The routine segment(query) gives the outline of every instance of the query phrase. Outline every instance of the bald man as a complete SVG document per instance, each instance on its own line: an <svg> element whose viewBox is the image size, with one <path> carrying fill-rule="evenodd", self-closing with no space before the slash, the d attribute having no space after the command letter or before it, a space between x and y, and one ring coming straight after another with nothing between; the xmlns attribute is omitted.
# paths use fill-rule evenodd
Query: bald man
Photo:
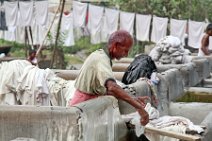
<svg viewBox="0 0 212 141"><path fill-rule="evenodd" d="M128 56L128 52L132 47L133 43L133 39L131 35L127 32L123 30L120 30L115 32L110 36L107 44L105 48L97 50L90 54L84 63L76 80L75 85L76 90L73 99L69 103L70 106L77 104L81 102L101 96L107 95L111 95L117 98L125 101L132 105L137 110L141 117L140 121L142 125L146 125L149 121L149 117L148 113L144 109L144 102L147 97L135 99L130 96L117 84L112 71L112 59L120 59Z"/></svg>

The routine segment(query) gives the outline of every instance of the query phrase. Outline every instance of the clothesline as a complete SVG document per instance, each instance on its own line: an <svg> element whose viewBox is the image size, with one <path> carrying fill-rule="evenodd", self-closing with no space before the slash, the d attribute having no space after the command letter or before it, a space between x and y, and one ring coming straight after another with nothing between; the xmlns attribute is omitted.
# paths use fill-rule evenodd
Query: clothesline
<svg viewBox="0 0 212 141"><path fill-rule="evenodd" d="M188 33L189 45L195 48L199 48L199 42L204 30L206 23L202 22L197 22L189 20L184 20L170 19L166 17L158 17L154 15L144 15L136 13L127 12L114 9L107 8L77 1L72 1L73 5L71 13L72 16L70 23L73 22L73 26L68 26L71 28L69 29L70 37L74 38L74 35L72 35L73 29L78 28L83 28L87 27L91 37L91 43L96 44L103 42L106 42L110 34L115 31L119 29L123 29L128 31L131 35L135 35L135 38L140 41L151 41L156 43L162 38L167 35L168 24L170 24L170 34L174 36L179 37L183 42L185 33ZM150 34L150 26L152 23L152 31ZM30 26L38 26L33 24ZM48 26L47 22L45 26ZM136 27L134 27L134 22L135 24ZM188 24L189 27L187 27L187 22ZM42 21L47 21L46 19ZM44 35L47 33L43 33ZM71 44L74 45L74 43ZM41 30L43 29L38 29ZM46 17L47 18L47 14Z"/></svg>

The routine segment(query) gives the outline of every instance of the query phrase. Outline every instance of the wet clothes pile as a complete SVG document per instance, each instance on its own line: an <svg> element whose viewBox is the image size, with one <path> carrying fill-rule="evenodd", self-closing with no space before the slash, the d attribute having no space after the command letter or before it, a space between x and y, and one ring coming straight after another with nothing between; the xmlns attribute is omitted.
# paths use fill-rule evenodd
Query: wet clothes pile
<svg viewBox="0 0 212 141"><path fill-rule="evenodd" d="M167 36L163 38L162 38L151 51L149 54L154 61L160 64L181 64L185 62L187 61L185 60L190 53L191 52L186 49L185 50L179 38L177 37L171 36Z"/></svg>

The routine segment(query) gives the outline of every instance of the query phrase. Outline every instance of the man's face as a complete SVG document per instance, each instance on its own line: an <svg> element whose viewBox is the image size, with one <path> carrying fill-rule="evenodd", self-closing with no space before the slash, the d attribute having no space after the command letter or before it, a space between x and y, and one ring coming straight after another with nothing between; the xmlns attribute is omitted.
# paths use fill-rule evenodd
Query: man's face
<svg viewBox="0 0 212 141"><path fill-rule="evenodd" d="M111 51L112 59L117 59L118 60L124 57L127 57L130 49L131 49L132 45L132 41L130 39L129 41L126 41L126 43L121 44L123 43L118 43L114 44L113 49Z"/></svg>

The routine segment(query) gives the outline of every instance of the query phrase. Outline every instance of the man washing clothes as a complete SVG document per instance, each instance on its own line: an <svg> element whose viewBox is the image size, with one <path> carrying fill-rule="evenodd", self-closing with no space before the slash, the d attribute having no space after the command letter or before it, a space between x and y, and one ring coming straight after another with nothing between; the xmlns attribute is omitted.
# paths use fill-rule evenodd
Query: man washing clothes
<svg viewBox="0 0 212 141"><path fill-rule="evenodd" d="M129 51L132 47L133 43L133 39L131 35L127 32L123 30L120 30L115 32L110 36L107 44L105 48L97 50L92 53L88 57L85 61L76 80L75 85L76 90L72 100L69 101L69 105L71 106L87 100L106 95L111 95L117 98L125 101L134 107L138 112L141 117L139 122L143 125L146 125L149 121L149 117L148 113L144 109L144 102L146 97L133 98L130 96L117 84L112 71L112 59L120 59L127 56Z"/></svg>

